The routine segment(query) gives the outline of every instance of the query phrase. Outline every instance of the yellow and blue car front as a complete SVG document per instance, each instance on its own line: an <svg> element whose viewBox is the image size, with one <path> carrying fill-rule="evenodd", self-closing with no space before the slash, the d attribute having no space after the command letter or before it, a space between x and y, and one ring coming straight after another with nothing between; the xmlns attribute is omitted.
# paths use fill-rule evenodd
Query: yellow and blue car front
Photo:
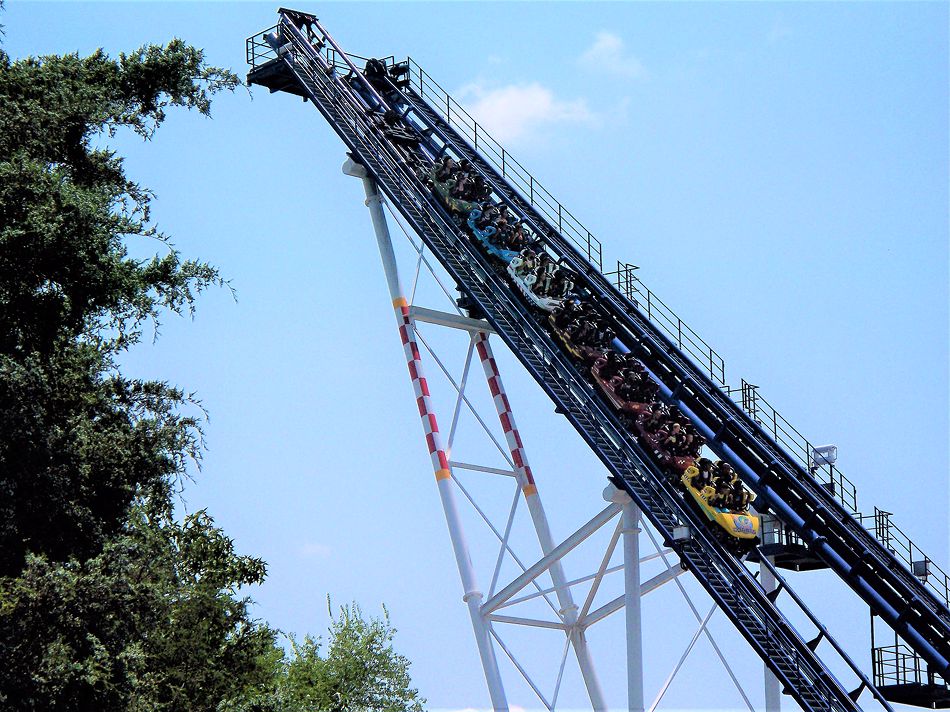
<svg viewBox="0 0 950 712"><path fill-rule="evenodd" d="M682 475L681 479L684 489L710 521L715 522L725 533L734 538L744 540L757 540L760 533L760 518L745 511L737 511L711 505L708 500L715 492L713 487L707 486L699 490L692 485L692 478L698 474L698 469L694 466L690 466Z"/></svg>

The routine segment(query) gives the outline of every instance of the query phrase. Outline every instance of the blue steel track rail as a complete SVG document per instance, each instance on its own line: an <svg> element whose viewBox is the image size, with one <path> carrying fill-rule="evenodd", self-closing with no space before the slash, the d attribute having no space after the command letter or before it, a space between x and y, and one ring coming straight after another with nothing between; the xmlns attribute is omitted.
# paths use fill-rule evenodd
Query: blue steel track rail
<svg viewBox="0 0 950 712"><path fill-rule="evenodd" d="M386 107L373 105L371 92L360 95L334 70L287 16L282 14L281 31L294 49L280 58L252 70L248 80L310 98L360 162L371 172L384 192L466 292L477 302L499 334L610 470L615 480L631 494L665 538L671 540L672 528L683 521L692 524L693 538L676 546L684 564L689 567L752 646L805 709L858 709L856 704L773 605L742 564L716 542L631 435L624 428L530 314L505 281L499 279L465 235L450 220L399 153L387 141L368 116ZM658 376L666 376L668 400L680 400L708 436L717 434L689 407L691 390L673 378L683 372L669 367L666 375L656 367L667 362L655 356L676 357L691 365L667 340L644 338L651 333L643 324L627 324L626 340L638 355L646 355ZM601 292L620 315L640 316L594 268L579 254L575 254L576 269L585 276L592 293ZM535 222L534 228L567 258L572 247L558 244L558 234L517 197L517 193L496 176L495 189ZM740 417L722 420L716 443L729 459L741 460L725 441L731 426L744 424ZM769 492L753 471L747 481L760 484L760 493ZM432 126L451 140L451 135L432 118ZM280 73L283 87L272 80ZM732 447L747 445L740 439Z"/></svg>
<svg viewBox="0 0 950 712"><path fill-rule="evenodd" d="M366 114L372 111L342 78L333 72L295 26L284 17L281 26L294 48L278 60L282 70L295 79L292 93L303 94L314 103L361 164L373 175L382 190L449 272L485 312L490 323L611 472L615 482L630 493L667 542L675 546L684 565L689 568L753 648L805 710L858 710L858 705L773 604L742 563L725 550L636 441L536 321L510 286L495 273L465 234L454 223ZM684 523L691 525L692 537L684 542L673 542L673 528ZM253 84L257 78L253 70L248 79Z"/></svg>
<svg viewBox="0 0 950 712"><path fill-rule="evenodd" d="M446 124L479 152L479 158L487 160L527 202L552 229L556 222L558 231L584 253L585 247L589 260L602 269L601 243L495 140L410 57L401 63L411 96L420 97L441 114ZM679 347L680 353L706 368L714 385L724 387L726 395L732 398L732 390L726 387L723 360L702 337L689 327L645 286L619 263L616 275L618 292L643 315L644 299L647 319ZM906 567L902 574L912 587L919 581L945 610L950 604L950 578L937 566L897 527L877 510L874 516L874 536L894 559ZM745 396L738 407L772 438L771 442L781 448L799 468L810 466L811 444L755 391L750 408ZM866 530L869 517L858 514L855 487L838 469L822 469L810 473ZM908 568L922 562L914 558L915 552L927 560L926 575L920 576ZM890 568L895 561L880 560ZM651 302L660 308L651 310ZM785 528L786 533L792 534L793 530ZM765 413L758 412L764 406Z"/></svg>
<svg viewBox="0 0 950 712"><path fill-rule="evenodd" d="M394 88L412 111L439 130L440 137L460 156L468 159L488 180L494 191L526 217L529 225L559 251L565 264L585 275L601 305L610 305L610 315L627 333L626 345L649 364L666 387L666 400L682 408L708 440L711 448L733 464L780 518L795 529L810 546L857 594L946 679L950 676L950 615L945 604L937 598L827 490L764 430L761 425L715 385L710 377L686 355L605 278L571 242L565 238L451 127L441 115L411 89Z"/></svg>

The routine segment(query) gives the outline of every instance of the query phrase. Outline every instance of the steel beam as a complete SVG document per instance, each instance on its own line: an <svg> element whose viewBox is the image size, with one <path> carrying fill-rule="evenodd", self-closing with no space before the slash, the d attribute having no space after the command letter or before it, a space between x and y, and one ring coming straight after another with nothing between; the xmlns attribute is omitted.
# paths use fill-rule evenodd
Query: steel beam
<svg viewBox="0 0 950 712"><path fill-rule="evenodd" d="M618 490L618 494L626 495L626 500L623 504L623 546L625 573L626 644L627 652L628 708L632 712L644 712L643 655L640 567L639 560L640 509L627 494Z"/></svg>
<svg viewBox="0 0 950 712"><path fill-rule="evenodd" d="M479 332L473 338L511 455L543 555L548 555L554 550L554 543L549 524L527 457L487 334ZM606 712L607 707L587 642L584 627L575 625L578 619L578 612L560 560L554 560L549 569L560 608L559 612L563 621L587 689L592 708L596 712Z"/></svg>
<svg viewBox="0 0 950 712"><path fill-rule="evenodd" d="M765 712L780 712L781 708L781 689L779 681L767 665L763 665L764 671ZM775 590L776 586L776 580L770 568L763 563L760 563L760 581L764 590L768 594Z"/></svg>
<svg viewBox="0 0 950 712"><path fill-rule="evenodd" d="M410 315L414 320L429 323L440 326L464 330L474 334L483 333L496 333L487 321L474 319L463 315L440 311L412 305L409 308Z"/></svg>
<svg viewBox="0 0 950 712"><path fill-rule="evenodd" d="M441 440L435 417L430 411L428 384L424 377L418 349L415 340L413 324L400 282L394 251L382 204L382 199L375 182L359 164L348 158L343 168L345 174L362 179L368 208L370 213L385 274L407 360L432 461L441 501L463 588L463 600L467 605L493 709L497 711L508 711L508 706L502 681L491 641L490 628L481 612L482 594L478 587L465 536L451 484L452 473Z"/></svg>
<svg viewBox="0 0 950 712"><path fill-rule="evenodd" d="M621 509L620 505L612 504L606 507L560 544L553 548L551 553L543 557L498 593L486 601L482 608L483 614L487 615L502 607L512 597L549 569L553 564L579 545L615 516Z"/></svg>

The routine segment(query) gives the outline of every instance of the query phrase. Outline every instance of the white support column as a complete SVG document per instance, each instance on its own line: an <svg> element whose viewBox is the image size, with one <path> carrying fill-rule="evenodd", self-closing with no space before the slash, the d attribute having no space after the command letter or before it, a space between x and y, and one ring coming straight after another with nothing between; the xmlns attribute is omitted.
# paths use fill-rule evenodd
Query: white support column
<svg viewBox="0 0 950 712"><path fill-rule="evenodd" d="M626 493L611 487L614 491L612 501L622 504L622 525L625 585L626 636L627 644L628 708L630 712L644 712L644 696L641 596L639 542L640 526L640 509Z"/></svg>
<svg viewBox="0 0 950 712"><path fill-rule="evenodd" d="M764 672L765 708L766 712L780 712L781 706L781 689L779 681L768 667L763 664ZM764 563L760 563L760 578L761 584L765 592L769 593L775 590L776 586L776 580L770 569ZM775 559L770 559L773 563Z"/></svg>
<svg viewBox="0 0 950 712"><path fill-rule="evenodd" d="M490 598L483 606L483 614L488 615L501 608L519 592L527 586L539 576L548 571L552 564L559 560L586 540L619 513L621 508L617 503L612 503L605 508L563 541L552 549L551 553L543 557L517 577L507 586Z"/></svg>
<svg viewBox="0 0 950 712"><path fill-rule="evenodd" d="M533 524L536 531L543 556L548 556L555 547L549 525L506 392L486 333L477 333L473 338L489 387ZM558 600L560 611L586 687L592 708L596 712L606 712L607 708L603 693L589 649L584 628L577 625L578 609L574 601L560 560L556 560L549 570Z"/></svg>
<svg viewBox="0 0 950 712"><path fill-rule="evenodd" d="M464 532L457 509L451 480L452 474L442 444L434 414L430 412L428 386L424 377L409 310L400 282L390 234L381 202L382 198L375 183L362 166L349 159L343 165L343 173L362 179L366 196L366 204L370 212L388 286L416 395L418 401L441 500L463 588L463 598L468 608L493 708L497 712L507 712L508 706L491 639L490 629L481 611L482 593L478 588Z"/></svg>

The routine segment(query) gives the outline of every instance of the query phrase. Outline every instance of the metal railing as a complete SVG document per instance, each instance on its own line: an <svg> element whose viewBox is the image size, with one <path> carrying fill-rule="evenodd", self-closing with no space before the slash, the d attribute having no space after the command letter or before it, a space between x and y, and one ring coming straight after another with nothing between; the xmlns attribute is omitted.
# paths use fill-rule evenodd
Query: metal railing
<svg viewBox="0 0 950 712"><path fill-rule="evenodd" d="M786 580L778 571L774 564L766 557L762 557L760 564L763 568L769 571L777 585L768 596L774 601L781 592L785 592L817 630L817 636L806 644L814 651L822 640L827 640L839 657L852 671L858 678L861 684L849 695L855 703L866 688L888 712L894 712L891 706L874 684L868 678L851 657L831 634L801 598L788 584Z"/></svg>
<svg viewBox="0 0 950 712"><path fill-rule="evenodd" d="M761 519L761 532L760 536L763 545L778 545L786 547L796 546L805 547L806 545L804 541L795 530L773 515L763 515Z"/></svg>
<svg viewBox="0 0 950 712"><path fill-rule="evenodd" d="M583 225L500 144L452 97L410 57L407 61L410 70L408 77L411 88L435 110L439 112L447 123L469 142L474 149L521 193L522 197L567 239L583 252L589 261L601 271L603 266L602 245Z"/></svg>
<svg viewBox="0 0 950 712"><path fill-rule="evenodd" d="M619 290L643 312L648 319L676 343L679 349L691 357L697 365L706 370L712 380L725 388L725 368L724 359L668 306L653 293L633 272L638 268L628 263L617 262L617 270L605 273L605 276L612 280Z"/></svg>
<svg viewBox="0 0 950 712"><path fill-rule="evenodd" d="M914 684L936 686L940 679L928 668L927 663L908 647L902 644L896 644L892 646L873 647L873 674L875 685L881 686L890 685L905 685Z"/></svg>
<svg viewBox="0 0 950 712"><path fill-rule="evenodd" d="M890 551L907 565L912 574L916 577L942 601L950 604L950 576L927 556L891 519L892 514L875 507L873 515L858 515L857 519L868 530Z"/></svg>
<svg viewBox="0 0 950 712"><path fill-rule="evenodd" d="M278 58L277 50L263 38L269 34L280 36L280 25L278 24L257 33L246 40L246 63L255 69ZM324 56L328 64L335 70L349 71L349 65L343 58L342 54L333 47L321 43L319 49ZM347 52L345 56L351 60L368 61L370 58ZM389 67L395 64L395 57L391 55L383 58L377 58Z"/></svg>
<svg viewBox="0 0 950 712"><path fill-rule="evenodd" d="M323 52L329 64L336 69L349 69L349 65L335 48L328 46L323 48ZM374 58L382 62L388 67L395 65L395 58L393 54L389 56ZM365 63L371 59L370 58L347 52L344 54L351 60L358 60Z"/></svg>
<svg viewBox="0 0 950 712"><path fill-rule="evenodd" d="M863 514L858 510L856 486L834 465L813 463L814 445L806 438L761 395L758 388L743 379L739 388L725 388L726 393L735 401L790 454L800 461L812 474L855 518L866 529L892 553L907 566L912 573L946 605L950 605L950 577L925 554L891 519L891 514L875 507L873 515Z"/></svg>
<svg viewBox="0 0 950 712"><path fill-rule="evenodd" d="M760 394L758 387L742 379L739 388L725 388L726 393L785 450L794 457L850 512L856 516L860 515L857 505L857 494L855 485L832 465L822 464L817 466L812 461L814 445L803 435Z"/></svg>
<svg viewBox="0 0 950 712"><path fill-rule="evenodd" d="M262 65L274 60L278 57L276 49L271 46L264 38L265 35L272 34L276 34L278 30L278 25L274 25L250 37L246 40L246 61L252 68L256 68Z"/></svg>

